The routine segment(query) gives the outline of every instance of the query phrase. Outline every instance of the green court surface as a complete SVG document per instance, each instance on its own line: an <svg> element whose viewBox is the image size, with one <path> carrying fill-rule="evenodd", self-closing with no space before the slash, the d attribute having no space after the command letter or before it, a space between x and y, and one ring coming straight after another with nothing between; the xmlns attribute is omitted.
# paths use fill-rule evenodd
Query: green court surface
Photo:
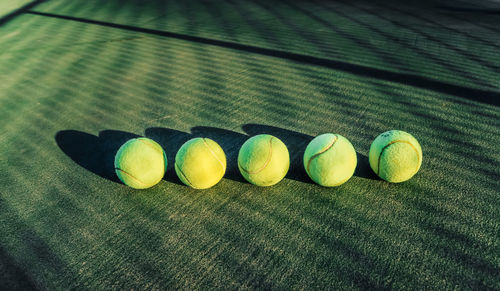
<svg viewBox="0 0 500 291"><path fill-rule="evenodd" d="M30 4L33 3L29 0L5 0L0 2L0 17L5 17L11 14L15 13L20 9L25 8L25 6Z"/></svg>
<svg viewBox="0 0 500 291"><path fill-rule="evenodd" d="M450 289L500 289L500 2L491 1L348 1L224 0L220 1L48 0L31 2L14 0L0 6L0 289L95 290L124 289ZM302 156L308 142L316 135L328 132L338 133L349 139L357 151L358 163L354 176L342 186L327 189L312 183L302 167ZM370 144L377 135L392 128L406 131L418 138L423 150L422 170L406 183L391 184L378 179L370 170L367 158ZM121 144L134 136L146 136L160 143L168 154L169 167L164 180L151 189L137 191L118 182L113 167L114 155ZM292 163L287 177L277 185L264 188L248 184L238 172L236 158L240 146L248 137L262 133L273 134L288 146ZM218 141L229 159L227 174L217 186L201 191L184 186L175 175L173 164L176 151L189 138L202 136Z"/></svg>

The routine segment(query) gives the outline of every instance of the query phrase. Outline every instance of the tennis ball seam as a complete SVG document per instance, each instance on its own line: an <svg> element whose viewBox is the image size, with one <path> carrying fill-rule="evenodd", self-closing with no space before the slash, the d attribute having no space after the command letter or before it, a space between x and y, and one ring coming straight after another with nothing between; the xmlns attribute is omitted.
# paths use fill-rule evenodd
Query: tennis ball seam
<svg viewBox="0 0 500 291"><path fill-rule="evenodd" d="M117 170L125 174L134 180L141 184L145 186L147 186L144 182L140 181L140 180L129 173L119 168L115 168L115 170Z"/></svg>
<svg viewBox="0 0 500 291"><path fill-rule="evenodd" d="M268 158L264 164L261 168L255 171L250 171L242 167L238 160L239 167L241 168L241 169L249 174L257 174L264 170L267 167L271 160L272 156L272 141L274 137L271 136L271 137L269 141L270 145L269 149Z"/></svg>
<svg viewBox="0 0 500 291"><path fill-rule="evenodd" d="M320 156L320 155L324 153L333 147L333 145L337 142L338 138L338 136L337 135L333 135L335 136L335 139L325 148L320 151L309 158L309 159L306 170L307 170L308 174L310 171L310 165L313 159L314 159Z"/></svg>
<svg viewBox="0 0 500 291"><path fill-rule="evenodd" d="M224 171L225 169L225 167L223 163L217 156L215 152L209 145L206 141L205 138L202 138L203 141L205 145L209 150L215 158L219 163L221 166Z"/></svg>
<svg viewBox="0 0 500 291"><path fill-rule="evenodd" d="M392 141L382 148L382 149L379 155L377 167L377 175L380 175L380 164L381 158L386 148L395 143L401 142L404 143L409 144L415 151L417 155L418 162L417 165L420 164L420 156L418 151L412 143L408 141L402 140L394 140L396 141Z"/></svg>
<svg viewBox="0 0 500 291"><path fill-rule="evenodd" d="M151 148L155 151L161 154L161 152L159 152L157 148L152 145L149 141L145 140L144 140L141 138L136 138L136 140L137 140Z"/></svg>
<svg viewBox="0 0 500 291"><path fill-rule="evenodd" d="M193 184L190 181L187 177L183 172L181 168L181 167L178 166L177 163L174 163L175 167L177 168L180 173L189 184L190 186L194 188Z"/></svg>

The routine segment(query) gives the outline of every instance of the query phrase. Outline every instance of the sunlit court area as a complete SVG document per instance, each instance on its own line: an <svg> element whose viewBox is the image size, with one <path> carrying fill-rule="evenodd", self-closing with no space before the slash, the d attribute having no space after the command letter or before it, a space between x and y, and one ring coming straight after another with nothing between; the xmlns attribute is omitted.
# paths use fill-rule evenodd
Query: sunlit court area
<svg viewBox="0 0 500 291"><path fill-rule="evenodd" d="M0 290L416 290L499 290L500 282L500 0L457 1L441 0L406 1L384 0L188 0L184 1L136 0L0 0Z"/></svg>

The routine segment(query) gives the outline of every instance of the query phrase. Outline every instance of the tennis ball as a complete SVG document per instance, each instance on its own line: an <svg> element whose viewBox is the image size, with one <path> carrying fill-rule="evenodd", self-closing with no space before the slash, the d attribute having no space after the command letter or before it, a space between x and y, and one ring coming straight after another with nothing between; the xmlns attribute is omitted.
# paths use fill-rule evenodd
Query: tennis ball
<svg viewBox="0 0 500 291"><path fill-rule="evenodd" d="M226 170L226 157L222 148L213 140L206 138L194 138L183 144L177 153L175 159L175 170L180 180L185 184L196 189L206 189L212 187L220 181L224 175Z"/></svg>
<svg viewBox="0 0 500 291"><path fill-rule="evenodd" d="M341 185L351 178L354 173L357 163L357 158L355 150L351 143L344 137L337 134L327 133L318 136L311 141L306 148L304 155L304 166L307 173L312 180L320 185L328 187L337 186Z"/></svg>
<svg viewBox="0 0 500 291"><path fill-rule="evenodd" d="M266 134L262 134L250 138L243 144L239 152L238 159L238 167L243 177L249 182L255 185L262 186L270 186L276 184L284 178L289 169L290 159L288 150L284 143L276 137Z"/></svg>
<svg viewBox="0 0 500 291"><path fill-rule="evenodd" d="M145 189L153 186L160 182L164 175L167 165L167 159L164 151L160 145L151 139L142 137L131 139L122 145L116 154L114 163L117 176L124 184L136 189Z"/></svg>
<svg viewBox="0 0 500 291"><path fill-rule="evenodd" d="M369 153L369 162L372 169L379 177L389 182L397 183L408 180L416 174L420 168L422 161L422 152L421 147L417 140L410 134L406 132L398 130L391 130L381 134L375 139L371 145Z"/></svg>

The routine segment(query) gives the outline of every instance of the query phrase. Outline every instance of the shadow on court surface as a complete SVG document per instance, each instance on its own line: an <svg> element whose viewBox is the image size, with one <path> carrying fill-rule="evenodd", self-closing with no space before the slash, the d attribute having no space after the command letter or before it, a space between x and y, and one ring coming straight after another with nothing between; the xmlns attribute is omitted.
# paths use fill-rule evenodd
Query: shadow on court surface
<svg viewBox="0 0 500 291"><path fill-rule="evenodd" d="M368 66L360 65L333 59L317 57L311 55L244 44L236 42L232 42L167 31L146 28L129 25L114 23L51 13L42 12L25 9L24 13L36 16L47 17L101 26L170 38L175 39L183 40L195 43L214 46L255 54L322 67L338 71L341 71L359 76L402 84L455 96L466 99L496 106L500 106L500 94L497 90L481 89L468 87L441 81L435 78L430 78L426 76L422 76L412 73L400 73Z"/></svg>
<svg viewBox="0 0 500 291"><path fill-rule="evenodd" d="M0 247L0 280L2 287L6 290L38 290L36 287L36 282L34 282L29 273L17 264L15 261L1 245Z"/></svg>
<svg viewBox="0 0 500 291"><path fill-rule="evenodd" d="M201 137L209 138L217 142L225 152L227 160L227 168L225 178L238 182L247 183L240 174L237 164L239 150L245 141L251 136L262 134L270 134L282 140L288 148L290 155L290 169L285 177L305 183L313 183L305 171L303 165L303 154L308 144L314 137L303 133L267 125L253 124L246 124L241 127L248 135L225 129L212 127L198 126L191 128L191 134L170 128L158 127L146 128L145 136L154 140L162 146L167 156L167 171L164 179L173 183L184 185L177 177L174 167L176 153L185 142L192 138ZM60 149L77 164L103 178L120 183L115 173L114 164L114 158L120 146L130 139L141 136L132 133L114 130L105 130L100 132L98 136L75 130L64 130L58 132L55 137L57 143ZM354 175L360 177L370 179L378 179L370 168L367 156L357 152L358 163Z"/></svg>
<svg viewBox="0 0 500 291"><path fill-rule="evenodd" d="M25 13L31 9L35 8L35 7L44 2L46 2L46 0L38 0L29 3L22 7L0 18L0 26L5 24L11 20L24 13Z"/></svg>
<svg viewBox="0 0 500 291"><path fill-rule="evenodd" d="M154 140L161 145L167 154L168 165L165 177L167 181L183 185L176 175L174 167L176 153L184 143L193 138L200 137L210 138L218 143L225 152L227 160L227 169L224 177L228 179L240 182L246 182L240 174L237 165L237 155L239 149L247 137L243 134L224 129L211 127L198 126L191 128L191 133L184 132L169 128L159 127L147 128L145 131L145 136Z"/></svg>
<svg viewBox="0 0 500 291"><path fill-rule="evenodd" d="M115 174L114 163L114 158L120 146L130 139L141 136L132 133L113 130L105 130L100 132L98 136L75 130L63 130L56 134L55 139L60 149L77 164L95 174L114 182L121 183ZM167 155L167 171L164 179L173 183L184 185L178 178L174 170L175 156L180 147L187 141L192 138L199 137L205 137L215 140L223 149L227 158L227 169L225 178L240 182L246 182L240 174L237 165L237 156L239 149L247 137L243 134L220 128L198 126L191 129L192 133L188 133L169 128L157 127L147 128L145 131L145 136L154 140L162 146Z"/></svg>
<svg viewBox="0 0 500 291"><path fill-rule="evenodd" d="M72 282L76 281L74 274L47 241L43 238L33 229L32 225L19 215L18 209L10 206L8 201L0 194L0 220L7 223L2 225L2 231L8 241L15 242L15 244L0 243L0 290L42 290L44 285L41 285L39 281L40 277L39 268L43 267L43 272L53 272L62 278L66 278ZM57 231L65 231L63 226ZM69 283L67 286L71 289Z"/></svg>
<svg viewBox="0 0 500 291"><path fill-rule="evenodd" d="M153 127L145 129L145 136L155 141L161 145L165 152L167 157L167 168L164 179L167 181L180 185L184 185L177 176L174 167L175 160L175 156L180 147L187 141L193 137L188 133L173 129L160 127Z"/></svg>
<svg viewBox="0 0 500 291"><path fill-rule="evenodd" d="M288 149L290 154L290 169L286 177L295 180L306 183L313 183L305 171L303 164L303 158L304 152L308 144L315 137L294 131L268 125L254 124L244 124L242 127L245 132L251 136L259 134L270 134L278 138L284 142ZM366 155L357 152L357 166L354 175L360 177L368 179L379 179L370 168L368 158Z"/></svg>
<svg viewBox="0 0 500 291"><path fill-rule="evenodd" d="M98 137L91 134L75 130L64 130L58 132L55 137L57 143L61 150L77 164L103 178L120 183L115 173L114 164L114 157L121 145L131 138L139 137L139 135L127 132L112 130L105 130L100 132Z"/></svg>

